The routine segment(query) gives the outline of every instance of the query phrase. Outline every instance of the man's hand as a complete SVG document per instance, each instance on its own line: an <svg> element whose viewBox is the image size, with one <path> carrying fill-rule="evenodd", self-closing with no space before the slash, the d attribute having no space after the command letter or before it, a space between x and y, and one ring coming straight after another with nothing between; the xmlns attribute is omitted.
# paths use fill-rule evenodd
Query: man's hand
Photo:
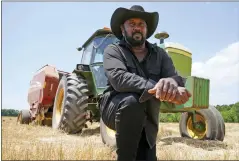
<svg viewBox="0 0 239 161"><path fill-rule="evenodd" d="M178 91L178 85L176 81L172 78L163 78L161 79L160 79L158 83L157 83L153 89L148 90L149 93L151 94L155 94L156 98L162 101L168 101L170 102L174 100L176 95Z"/></svg>
<svg viewBox="0 0 239 161"><path fill-rule="evenodd" d="M151 94L154 94L156 98L160 100L161 101L166 101L172 103L174 103L178 105L183 104L187 102L191 96L191 94L186 88L182 87L178 87L176 82L174 79L170 78L163 78L165 79L160 79L160 81L156 84L154 88L147 91Z"/></svg>
<svg viewBox="0 0 239 161"><path fill-rule="evenodd" d="M174 103L178 105L180 105L186 103L192 95L191 94L186 88L182 87L178 87L178 91L174 100L168 102Z"/></svg>

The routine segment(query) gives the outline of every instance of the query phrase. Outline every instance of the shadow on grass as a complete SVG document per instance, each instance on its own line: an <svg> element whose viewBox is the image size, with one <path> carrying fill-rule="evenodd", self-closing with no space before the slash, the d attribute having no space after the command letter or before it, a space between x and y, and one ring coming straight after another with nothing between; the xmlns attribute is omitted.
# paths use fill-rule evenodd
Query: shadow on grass
<svg viewBox="0 0 239 161"><path fill-rule="evenodd" d="M95 135L100 134L100 127L96 127L94 128L87 128L83 129L81 133L79 135L83 137Z"/></svg>
<svg viewBox="0 0 239 161"><path fill-rule="evenodd" d="M163 142L162 146L168 145L172 145L172 143L182 143L195 148L201 148L210 151L217 149L227 149L228 147L226 143L220 141L208 140L199 140L193 139L182 137L169 137L165 138L159 139L159 141Z"/></svg>

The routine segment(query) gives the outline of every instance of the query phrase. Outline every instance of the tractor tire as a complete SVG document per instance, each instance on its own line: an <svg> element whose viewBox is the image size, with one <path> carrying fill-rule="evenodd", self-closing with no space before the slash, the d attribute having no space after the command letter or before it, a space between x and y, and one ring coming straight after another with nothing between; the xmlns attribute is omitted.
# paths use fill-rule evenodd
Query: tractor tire
<svg viewBox="0 0 239 161"><path fill-rule="evenodd" d="M215 113L211 106L207 109L203 109L196 111L196 121L199 121L201 124L201 126L204 126L204 129L200 131L199 129L193 128L192 123L192 119L190 116L189 112L186 112L182 113L181 118L179 124L180 133L182 137L184 137L201 140L217 140L218 126L219 122Z"/></svg>
<svg viewBox="0 0 239 161"><path fill-rule="evenodd" d="M216 139L220 141L223 141L225 136L225 123L223 118L220 112L213 106L211 106L211 108L216 116L216 117L218 121L218 128L217 132Z"/></svg>
<svg viewBox="0 0 239 161"><path fill-rule="evenodd" d="M17 119L17 123L22 124L29 124L31 119L31 117L30 110L21 110L18 115Z"/></svg>
<svg viewBox="0 0 239 161"><path fill-rule="evenodd" d="M59 83L55 98L52 117L52 128L61 130L68 134L74 134L79 132L83 129L86 122L86 109L88 105L88 97L87 93L88 91L88 87L85 80L81 77L74 74L69 74L71 75L63 76Z"/></svg>
<svg viewBox="0 0 239 161"><path fill-rule="evenodd" d="M100 119L100 132L102 140L103 143L111 147L115 147L116 145L115 131L111 129L106 126L101 118Z"/></svg>

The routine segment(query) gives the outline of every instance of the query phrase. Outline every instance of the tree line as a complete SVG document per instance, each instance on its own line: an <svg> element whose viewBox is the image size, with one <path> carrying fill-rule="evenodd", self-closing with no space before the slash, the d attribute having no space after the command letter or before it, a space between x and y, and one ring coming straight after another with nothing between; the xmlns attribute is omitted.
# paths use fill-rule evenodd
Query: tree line
<svg viewBox="0 0 239 161"><path fill-rule="evenodd" d="M2 109L1 112L1 116L17 116L19 112L18 110L12 109Z"/></svg>
<svg viewBox="0 0 239 161"><path fill-rule="evenodd" d="M219 110L221 114L224 119L225 122L235 123L239 123L239 102L238 102L234 104L224 105L216 105L215 107ZM181 115L181 113L160 113L160 122L179 122ZM12 109L2 109L2 116L17 116L19 112L18 110Z"/></svg>

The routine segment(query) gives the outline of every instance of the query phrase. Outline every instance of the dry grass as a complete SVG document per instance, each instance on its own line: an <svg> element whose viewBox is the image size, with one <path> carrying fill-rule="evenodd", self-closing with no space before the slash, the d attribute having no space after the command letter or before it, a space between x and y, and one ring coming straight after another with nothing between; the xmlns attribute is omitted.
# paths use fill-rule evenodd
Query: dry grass
<svg viewBox="0 0 239 161"><path fill-rule="evenodd" d="M226 123L226 136L224 142L216 141L207 141L195 140L184 138L179 137L179 131L178 124L170 123L160 123L160 129L158 137L157 150L157 155L160 160L239 160L239 123Z"/></svg>
<svg viewBox="0 0 239 161"><path fill-rule="evenodd" d="M96 122L88 128L90 129L85 129L81 135L67 135L61 132L52 129L48 127L40 127L29 125L16 125L16 118L4 117L2 119L2 159L5 160L113 160L114 158L112 154L113 149L111 149L102 143L99 131L99 126ZM226 124L226 136L224 142L210 141L203 141L181 138L179 134L178 123L160 123L157 146L157 155L160 160L213 160L211 159L219 160L239 160L239 124Z"/></svg>

